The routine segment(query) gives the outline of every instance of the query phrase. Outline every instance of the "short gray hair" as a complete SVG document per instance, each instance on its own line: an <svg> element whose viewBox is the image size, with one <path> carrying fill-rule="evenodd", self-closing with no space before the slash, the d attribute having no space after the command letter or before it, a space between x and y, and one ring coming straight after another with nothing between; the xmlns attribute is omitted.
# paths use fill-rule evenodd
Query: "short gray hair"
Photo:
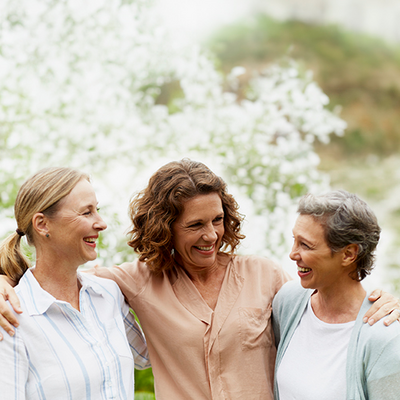
<svg viewBox="0 0 400 400"><path fill-rule="evenodd" d="M325 234L325 239L332 252L336 252L351 244L358 244L358 253L356 261L356 270L349 275L355 280L360 281L370 274L375 260L374 252L379 241L381 229L378 224L377 219L374 213L368 205L356 195L343 190L337 190L319 196L308 194L301 198L297 210L300 215L310 215L323 226Z"/></svg>

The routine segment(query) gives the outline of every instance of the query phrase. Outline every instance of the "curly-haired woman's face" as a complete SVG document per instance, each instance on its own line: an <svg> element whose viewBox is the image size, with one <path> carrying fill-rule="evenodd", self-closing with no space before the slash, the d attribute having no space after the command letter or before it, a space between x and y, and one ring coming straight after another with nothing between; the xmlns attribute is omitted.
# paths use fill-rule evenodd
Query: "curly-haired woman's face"
<svg viewBox="0 0 400 400"><path fill-rule="evenodd" d="M183 211L173 224L172 229L175 252L175 257L179 260L188 271L193 270L206 269L215 264L217 255L224 233L224 213L221 200L217 193L210 193L212 194L199 195L185 202Z"/></svg>

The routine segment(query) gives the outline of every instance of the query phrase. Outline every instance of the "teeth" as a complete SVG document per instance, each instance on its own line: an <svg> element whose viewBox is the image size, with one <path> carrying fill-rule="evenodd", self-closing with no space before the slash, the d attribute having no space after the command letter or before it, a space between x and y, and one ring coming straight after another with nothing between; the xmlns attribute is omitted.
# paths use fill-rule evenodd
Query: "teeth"
<svg viewBox="0 0 400 400"><path fill-rule="evenodd" d="M297 267L298 271L303 272L307 272L312 271L310 270L312 269L308 268Z"/></svg>
<svg viewBox="0 0 400 400"><path fill-rule="evenodd" d="M84 241L91 243L95 243L96 239L94 238L85 238Z"/></svg>
<svg viewBox="0 0 400 400"><path fill-rule="evenodd" d="M213 247L213 245L207 247L201 246L197 246L198 249L205 251L210 251Z"/></svg>

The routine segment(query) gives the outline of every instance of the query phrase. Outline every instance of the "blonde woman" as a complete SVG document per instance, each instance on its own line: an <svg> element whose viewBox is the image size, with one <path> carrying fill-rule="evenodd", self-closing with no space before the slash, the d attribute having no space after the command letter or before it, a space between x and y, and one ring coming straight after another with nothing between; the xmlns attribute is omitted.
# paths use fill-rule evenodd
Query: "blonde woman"
<svg viewBox="0 0 400 400"><path fill-rule="evenodd" d="M0 378L1 396L5 399L70 399L134 399L134 367L143 368L149 366L146 343L143 334L130 312L118 287L114 282L77 272L78 266L96 258L96 241L106 225L98 213L96 195L86 174L67 168L51 168L40 171L25 182L19 190L15 204L15 216L18 226L16 232L3 241L0 248L0 264L3 271L12 281L20 281L15 290L20 300L23 312L19 317L19 326L13 336L4 335L4 340L0 342ZM36 248L36 264L32 269L21 249L21 236L26 236L28 243Z"/></svg>

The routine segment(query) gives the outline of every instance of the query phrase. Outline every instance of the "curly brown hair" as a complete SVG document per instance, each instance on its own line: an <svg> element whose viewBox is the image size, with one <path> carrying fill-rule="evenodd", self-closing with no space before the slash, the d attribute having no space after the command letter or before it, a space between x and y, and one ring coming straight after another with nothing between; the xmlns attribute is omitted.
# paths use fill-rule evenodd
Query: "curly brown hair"
<svg viewBox="0 0 400 400"><path fill-rule="evenodd" d="M181 160L170 162L162 167L150 178L148 186L136 196L131 199L129 207L129 215L132 222L132 227L129 233L130 237L128 243L139 255L139 260L145 262L153 272L158 273L171 269L175 263L171 252L173 248L172 233L172 225L182 211L186 201L198 195L217 193L221 199L224 213L224 227L225 231L222 239L220 251L232 254L245 236L239 232L243 218L238 211L238 205L232 195L228 194L226 183L202 163L186 159Z"/></svg>

